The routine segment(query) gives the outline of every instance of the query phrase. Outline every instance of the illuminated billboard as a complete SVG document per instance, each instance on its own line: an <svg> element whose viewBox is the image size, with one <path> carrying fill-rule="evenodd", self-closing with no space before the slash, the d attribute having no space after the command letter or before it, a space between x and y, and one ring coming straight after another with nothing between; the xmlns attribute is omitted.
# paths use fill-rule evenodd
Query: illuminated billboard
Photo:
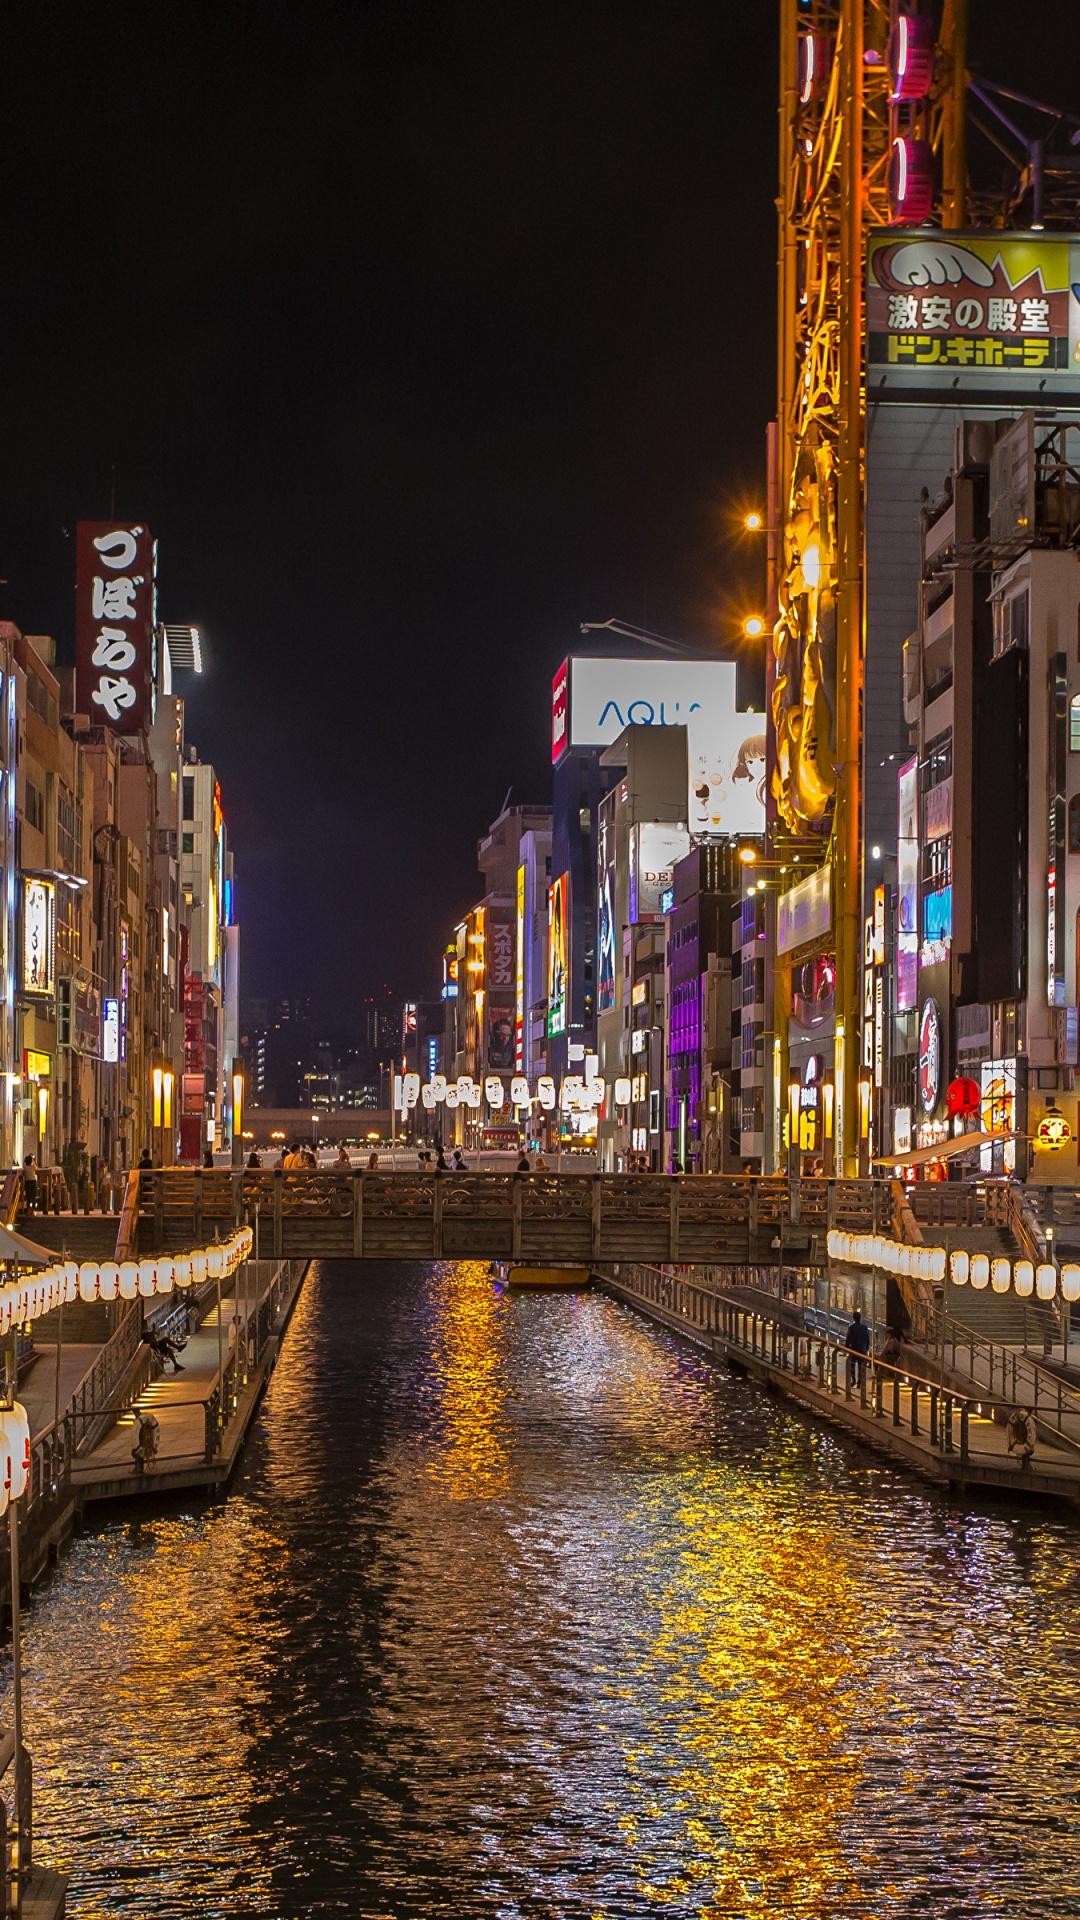
<svg viewBox="0 0 1080 1920"><path fill-rule="evenodd" d="M568 963L567 916L568 875L563 873L548 889L549 916L548 939L548 974L547 987L548 1009L548 1034L553 1035L565 1032L567 1025Z"/></svg>
<svg viewBox="0 0 1080 1920"><path fill-rule="evenodd" d="M869 368L889 369L889 382L957 388L1028 385L1048 395L1058 386L1073 386L1080 353L1080 304L1074 290L1080 279L1080 239L1060 235L987 233L974 236L880 228L868 240L867 330Z"/></svg>
<svg viewBox="0 0 1080 1920"><path fill-rule="evenodd" d="M658 822L639 822L630 827L629 902L629 922L635 924L663 920L662 896L672 889L674 865L690 852L690 837L685 828Z"/></svg>
<svg viewBox="0 0 1080 1920"><path fill-rule="evenodd" d="M79 708L93 721L130 734L152 726L155 715L155 656L154 651L156 546L144 525L79 522L76 531L76 683Z"/></svg>
<svg viewBox="0 0 1080 1920"><path fill-rule="evenodd" d="M515 1046L514 1065L519 1073L522 1069L524 1062L525 970L525 914L526 870L523 864L517 868L515 939Z"/></svg>
<svg viewBox="0 0 1080 1920"><path fill-rule="evenodd" d="M23 884L23 952L22 985L25 992L51 996L55 987L55 887L52 882L34 878L25 878Z"/></svg>
<svg viewBox="0 0 1080 1920"><path fill-rule="evenodd" d="M598 824L598 939L597 1004L599 1013L610 1011L615 1005L615 842L614 825L607 807L601 807Z"/></svg>
<svg viewBox="0 0 1080 1920"><path fill-rule="evenodd" d="M551 751L556 762L568 748L601 748L611 745L629 725L687 726L689 781L687 824L695 840L764 832L765 716L736 711L736 667L732 661L712 661L588 658L568 659L554 679Z"/></svg>
<svg viewBox="0 0 1080 1920"><path fill-rule="evenodd" d="M918 832L918 758L912 758L900 768L898 776L897 923L897 1011L912 1011L917 1004L919 943L918 908L919 837Z"/></svg>

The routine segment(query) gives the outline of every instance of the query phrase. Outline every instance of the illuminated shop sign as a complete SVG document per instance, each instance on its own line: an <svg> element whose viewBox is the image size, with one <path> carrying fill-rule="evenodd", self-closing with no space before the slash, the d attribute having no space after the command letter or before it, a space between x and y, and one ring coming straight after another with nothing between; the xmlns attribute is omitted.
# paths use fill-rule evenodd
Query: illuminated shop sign
<svg viewBox="0 0 1080 1920"><path fill-rule="evenodd" d="M51 995L55 987L55 887L53 883L29 877L23 881L23 988L29 994Z"/></svg>
<svg viewBox="0 0 1080 1920"><path fill-rule="evenodd" d="M568 965L567 909L568 899L568 874L562 874L548 889L549 917L548 940L548 1034L553 1035L565 1032L567 1022Z"/></svg>
<svg viewBox="0 0 1080 1920"><path fill-rule="evenodd" d="M119 1058L119 1037L120 1033L119 1002L117 998L105 998L104 1005L102 1032L102 1058L107 1063L116 1063Z"/></svg>
<svg viewBox="0 0 1080 1920"><path fill-rule="evenodd" d="M950 388L1028 385L1040 392L1071 382L1080 335L1080 310L1069 289L1080 281L1080 241L1062 236L988 234L972 236L914 230L907 234L892 229L870 234L868 245L867 333L869 365L891 368L894 380L908 369L919 383Z"/></svg>
<svg viewBox="0 0 1080 1920"><path fill-rule="evenodd" d="M95 723L131 733L153 725L155 701L155 670L154 647L156 547L147 528L141 525L79 522L76 534L76 677L79 706Z"/></svg>
<svg viewBox="0 0 1080 1920"><path fill-rule="evenodd" d="M919 943L918 922L918 875L919 859L917 758L911 758L898 772L897 932L897 1011L912 1011L917 1004Z"/></svg>

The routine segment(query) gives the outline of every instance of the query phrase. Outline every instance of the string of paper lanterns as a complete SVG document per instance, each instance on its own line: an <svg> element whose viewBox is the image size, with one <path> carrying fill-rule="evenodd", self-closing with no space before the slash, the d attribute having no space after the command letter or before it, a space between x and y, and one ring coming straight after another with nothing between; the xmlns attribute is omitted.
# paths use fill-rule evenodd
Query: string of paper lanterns
<svg viewBox="0 0 1080 1920"><path fill-rule="evenodd" d="M13 1326L31 1322L61 1305L80 1299L85 1301L148 1298L230 1276L251 1253L254 1233L246 1226L208 1247L175 1257L169 1256L123 1261L68 1261L34 1272L30 1272L0 1286L0 1336Z"/></svg>
<svg viewBox="0 0 1080 1920"><path fill-rule="evenodd" d="M976 1291L989 1287L1000 1295L1012 1290L1021 1298L1035 1297L1042 1301L1053 1301L1059 1289L1063 1298L1070 1303L1080 1300L1080 1263L1066 1263L1059 1269L1050 1261L1040 1263L956 1249L950 1253L939 1247L912 1247L880 1235L858 1235L832 1229L826 1238L829 1259L878 1268L898 1276L943 1283L947 1271L952 1284L958 1287L970 1284Z"/></svg>

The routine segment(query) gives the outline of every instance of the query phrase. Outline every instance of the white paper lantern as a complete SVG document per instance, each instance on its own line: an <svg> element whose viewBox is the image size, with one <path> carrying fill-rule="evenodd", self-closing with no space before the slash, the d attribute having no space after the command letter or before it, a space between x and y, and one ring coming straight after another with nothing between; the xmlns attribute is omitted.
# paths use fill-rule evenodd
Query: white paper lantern
<svg viewBox="0 0 1080 1920"><path fill-rule="evenodd" d="M1032 1294L1034 1287L1034 1265L1030 1260L1022 1259L1015 1263L1013 1271L1013 1283L1016 1294L1024 1299Z"/></svg>
<svg viewBox="0 0 1080 1920"><path fill-rule="evenodd" d="M98 1297L99 1277L99 1267L97 1262L87 1261L80 1265L78 1279L78 1288L80 1297L87 1302L93 1301Z"/></svg>
<svg viewBox="0 0 1080 1920"><path fill-rule="evenodd" d="M62 1269L57 1270L63 1274L63 1296L65 1303L70 1304L79 1296L80 1268L76 1262L67 1260Z"/></svg>
<svg viewBox="0 0 1080 1920"><path fill-rule="evenodd" d="M203 1249L191 1254L191 1266L192 1284L198 1286L204 1283L207 1277L207 1253Z"/></svg>
<svg viewBox="0 0 1080 1920"><path fill-rule="evenodd" d="M185 1290L192 1285L192 1263L190 1255L185 1255L176 1259L174 1263L174 1276L177 1287Z"/></svg>
<svg viewBox="0 0 1080 1920"><path fill-rule="evenodd" d="M505 1103L505 1090L501 1079L498 1075L490 1074L485 1077L484 1088L489 1107L495 1111L501 1110Z"/></svg>
<svg viewBox="0 0 1080 1920"><path fill-rule="evenodd" d="M967 1251L958 1249L951 1253L949 1259L950 1279L953 1286L963 1286L968 1283L969 1275L969 1256Z"/></svg>
<svg viewBox="0 0 1080 1920"><path fill-rule="evenodd" d="M1080 1299L1080 1265L1069 1263L1062 1266L1060 1277L1062 1295L1066 1301L1072 1303Z"/></svg>
<svg viewBox="0 0 1080 1920"><path fill-rule="evenodd" d="M994 1292L1002 1295L1009 1290L1012 1276L1011 1263L1009 1259L1002 1257L997 1257L992 1261L991 1270L991 1285Z"/></svg>
<svg viewBox="0 0 1080 1920"><path fill-rule="evenodd" d="M976 1253L971 1257L969 1274L971 1286L977 1290L983 1290L987 1287L989 1279L989 1257L984 1253Z"/></svg>
<svg viewBox="0 0 1080 1920"><path fill-rule="evenodd" d="M826 1244L828 1257L834 1260L839 1259L842 1236L836 1229L828 1230ZM616 1092L616 1099L618 1102L618 1092Z"/></svg>
<svg viewBox="0 0 1080 1920"><path fill-rule="evenodd" d="M1039 1263L1036 1272L1036 1295L1041 1300L1048 1301L1054 1299L1057 1289L1057 1275L1055 1266L1050 1263Z"/></svg>
<svg viewBox="0 0 1080 1920"><path fill-rule="evenodd" d="M107 1261L100 1264L98 1286L100 1298L105 1301L114 1301L117 1297L119 1289L119 1265L114 1261Z"/></svg>
<svg viewBox="0 0 1080 1920"><path fill-rule="evenodd" d="M519 1109L528 1109L531 1104L528 1082L527 1078L521 1075L517 1075L512 1078L510 1091L512 1104Z"/></svg>
<svg viewBox="0 0 1080 1920"><path fill-rule="evenodd" d="M138 1296L140 1275L139 1263L132 1261L125 1261L120 1264L119 1271L119 1288L120 1296L127 1300L133 1300Z"/></svg>
<svg viewBox="0 0 1080 1920"><path fill-rule="evenodd" d="M157 1294L168 1294L173 1290L174 1282L174 1261L169 1258L159 1258L155 1264L155 1286Z"/></svg>
<svg viewBox="0 0 1080 1920"><path fill-rule="evenodd" d="M947 1256L945 1248L932 1248L930 1252L930 1279L936 1285L944 1284L947 1267Z"/></svg>
<svg viewBox="0 0 1080 1920"><path fill-rule="evenodd" d="M550 1076L542 1075L537 1079L537 1097L542 1108L546 1111L554 1110L556 1103L556 1091L554 1079Z"/></svg>
<svg viewBox="0 0 1080 1920"><path fill-rule="evenodd" d="M0 1429L3 1435L3 1445L0 1452L7 1452L10 1463L10 1498L17 1501L25 1492L29 1482L30 1468L30 1429L27 1415L20 1403L16 1402L11 1408L0 1411Z"/></svg>
<svg viewBox="0 0 1080 1920"><path fill-rule="evenodd" d="M141 1297L146 1298L152 1297L156 1290L156 1281L155 1262L150 1259L144 1259L139 1262L138 1277L138 1292Z"/></svg>
<svg viewBox="0 0 1080 1920"><path fill-rule="evenodd" d="M435 1093L431 1083L427 1082L421 1088L421 1098L424 1109L430 1112L434 1110L437 1104Z"/></svg>

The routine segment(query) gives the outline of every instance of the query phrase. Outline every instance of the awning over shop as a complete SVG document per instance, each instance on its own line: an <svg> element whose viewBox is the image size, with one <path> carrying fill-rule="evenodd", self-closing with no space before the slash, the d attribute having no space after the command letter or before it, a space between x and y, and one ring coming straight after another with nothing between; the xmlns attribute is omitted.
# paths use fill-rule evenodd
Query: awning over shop
<svg viewBox="0 0 1080 1920"><path fill-rule="evenodd" d="M987 1147L1026 1137L1018 1132L975 1132L956 1135L929 1147L913 1149L907 1152L875 1157L874 1165L883 1168L927 1165L934 1161L948 1159Z"/></svg>

